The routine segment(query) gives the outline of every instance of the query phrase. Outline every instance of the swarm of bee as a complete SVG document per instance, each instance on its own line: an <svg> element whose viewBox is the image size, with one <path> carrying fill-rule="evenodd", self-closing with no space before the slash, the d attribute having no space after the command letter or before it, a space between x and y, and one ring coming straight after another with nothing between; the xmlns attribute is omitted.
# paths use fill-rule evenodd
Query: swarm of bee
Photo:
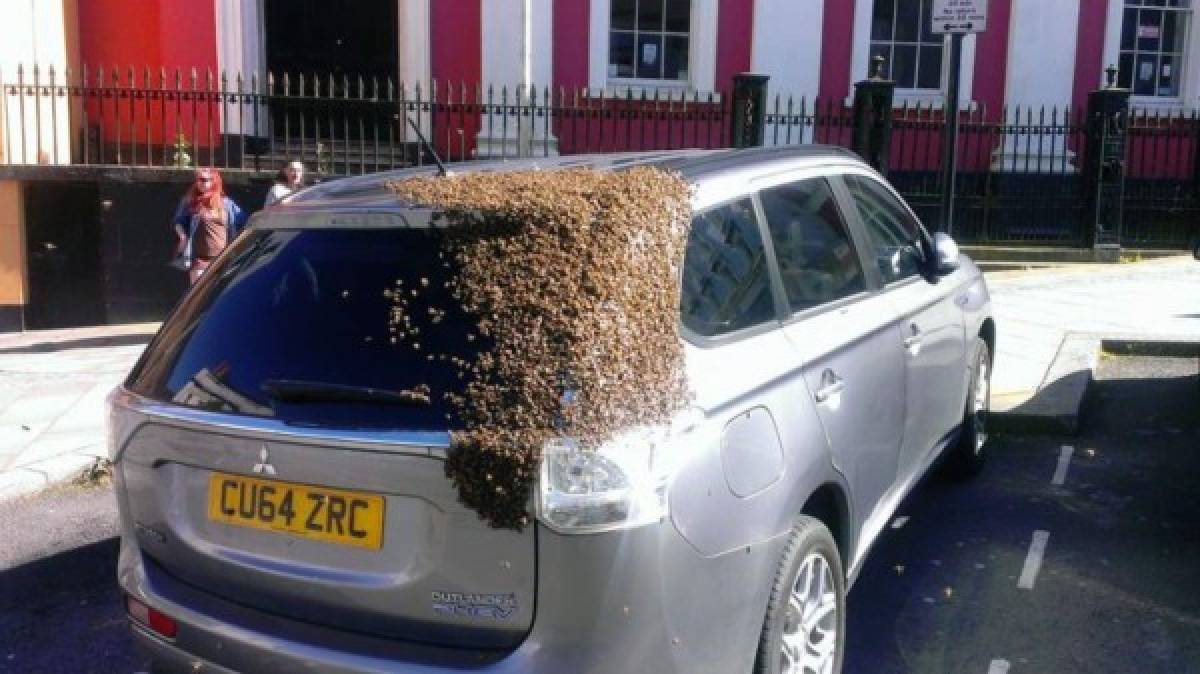
<svg viewBox="0 0 1200 674"><path fill-rule="evenodd" d="M543 445L555 435L569 435L590 451L622 429L665 422L686 403L682 346L678 334L679 274L690 216L689 187L678 175L658 169L642 167L620 172L577 170L466 174L446 177L418 177L389 184L403 203L434 206L448 225L444 254L454 273L447 287L464 312L476 318L480 349L471 359L450 359L466 382L463 395L446 394L446 400L458 413L466 429L453 434L446 470L463 502L494 526L520 529L529 522L528 501ZM404 321L403 294L398 292L395 320Z"/></svg>

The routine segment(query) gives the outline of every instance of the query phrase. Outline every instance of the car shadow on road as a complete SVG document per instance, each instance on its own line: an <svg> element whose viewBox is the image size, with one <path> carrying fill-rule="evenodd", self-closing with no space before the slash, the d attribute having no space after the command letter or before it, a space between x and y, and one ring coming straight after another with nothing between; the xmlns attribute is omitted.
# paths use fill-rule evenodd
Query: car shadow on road
<svg viewBox="0 0 1200 674"><path fill-rule="evenodd" d="M132 672L147 669L146 664L134 651L115 574L119 543L115 537L75 548L0 571L0 672Z"/></svg>

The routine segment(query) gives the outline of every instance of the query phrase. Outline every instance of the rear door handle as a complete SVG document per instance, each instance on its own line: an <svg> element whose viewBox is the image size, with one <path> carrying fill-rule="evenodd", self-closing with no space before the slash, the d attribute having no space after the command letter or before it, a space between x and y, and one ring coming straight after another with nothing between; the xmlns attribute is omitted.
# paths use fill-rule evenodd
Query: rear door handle
<svg viewBox="0 0 1200 674"><path fill-rule="evenodd" d="M832 397L842 392L845 387L845 382L842 378L838 377L832 369L827 369L822 373L821 382L821 387L815 392L814 397L818 403L824 403Z"/></svg>
<svg viewBox="0 0 1200 674"><path fill-rule="evenodd" d="M922 340L922 337L920 329L918 325L913 322L910 326L911 335L903 340L903 344L905 348L910 348L914 346L919 345Z"/></svg>

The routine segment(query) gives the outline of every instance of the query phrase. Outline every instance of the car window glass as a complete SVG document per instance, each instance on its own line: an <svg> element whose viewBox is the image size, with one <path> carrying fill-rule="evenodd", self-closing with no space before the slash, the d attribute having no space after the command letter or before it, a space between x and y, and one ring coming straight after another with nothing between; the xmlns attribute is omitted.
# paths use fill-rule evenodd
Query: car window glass
<svg viewBox="0 0 1200 674"><path fill-rule="evenodd" d="M791 312L796 312L853 295L866 289L863 270L830 186L824 179L809 179L764 190L759 194Z"/></svg>
<svg viewBox="0 0 1200 674"><path fill-rule="evenodd" d="M699 214L693 219L688 241L682 278L681 314L684 325L699 335L714 336L757 325L774 318L774 305L768 278L765 252L752 202L747 198Z"/></svg>
<svg viewBox="0 0 1200 674"><path fill-rule="evenodd" d="M862 220L869 243L874 249L871 256L876 260L884 283L889 283L918 274L923 265L924 257L921 246L921 227L892 193L875 180L863 176L847 175L845 180Z"/></svg>
<svg viewBox="0 0 1200 674"><path fill-rule="evenodd" d="M477 321L465 312L445 284L454 272L440 257L442 231L422 228L252 230L241 236L183 300L130 378L129 389L149 398L212 411L273 418L295 425L338 428L377 428L439 431L461 427L446 396L462 394L465 384L451 363L475 358L485 338L475 337ZM399 404L393 396L371 396L370 391L391 392L412 399L427 397L426 403Z"/></svg>

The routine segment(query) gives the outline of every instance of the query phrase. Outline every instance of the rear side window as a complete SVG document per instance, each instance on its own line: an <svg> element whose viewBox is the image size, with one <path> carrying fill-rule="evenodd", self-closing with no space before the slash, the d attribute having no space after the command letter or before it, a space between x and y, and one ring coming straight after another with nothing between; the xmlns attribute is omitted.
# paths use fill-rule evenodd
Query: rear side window
<svg viewBox="0 0 1200 674"><path fill-rule="evenodd" d="M829 184L824 179L816 178L791 183L764 190L759 194L791 312L798 312L862 292L865 288L865 279L860 261Z"/></svg>
<svg viewBox="0 0 1200 674"><path fill-rule="evenodd" d="M151 398L214 411L276 418L289 423L324 427L423 430L445 430L456 426L443 394L461 392L462 381L452 363L480 349L482 339L473 334L477 322L467 317L445 287L450 269L440 256L440 232L427 229L355 229L252 230L243 235L170 317L127 382L131 390ZM397 297L404 296L404 320L396 315Z"/></svg>
<svg viewBox="0 0 1200 674"><path fill-rule="evenodd" d="M874 179L855 175L845 175L844 179L863 223L868 240L874 249L869 256L875 259L885 284L917 275L923 266L924 260L921 243L923 232L919 224L889 190Z"/></svg>
<svg viewBox="0 0 1200 674"><path fill-rule="evenodd" d="M717 336L757 325L774 319L775 311L768 276L765 251L752 201L744 199L703 212L693 219L688 241L682 278L681 312L683 325L701 336Z"/></svg>

